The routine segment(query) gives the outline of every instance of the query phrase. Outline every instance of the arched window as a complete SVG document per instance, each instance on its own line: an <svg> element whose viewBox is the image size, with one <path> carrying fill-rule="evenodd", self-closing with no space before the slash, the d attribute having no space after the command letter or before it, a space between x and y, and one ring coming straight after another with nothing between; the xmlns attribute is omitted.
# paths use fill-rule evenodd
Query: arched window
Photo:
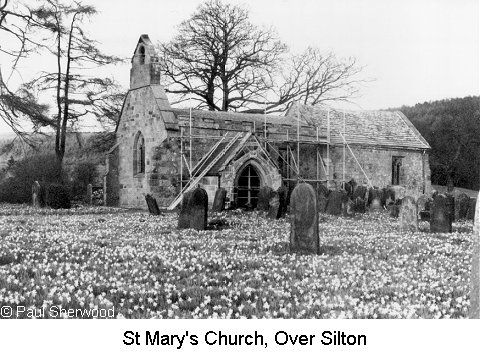
<svg viewBox="0 0 480 360"><path fill-rule="evenodd" d="M139 49L139 64L143 65L145 62L145 49L142 45Z"/></svg>
<svg viewBox="0 0 480 360"><path fill-rule="evenodd" d="M134 175L145 173L145 143L143 135L139 132L138 132L135 138L133 156L133 165Z"/></svg>

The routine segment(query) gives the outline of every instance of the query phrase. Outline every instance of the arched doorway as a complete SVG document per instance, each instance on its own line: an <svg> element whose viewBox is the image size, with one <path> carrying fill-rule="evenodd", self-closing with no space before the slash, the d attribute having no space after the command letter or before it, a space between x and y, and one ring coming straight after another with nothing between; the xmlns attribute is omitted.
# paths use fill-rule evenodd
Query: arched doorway
<svg viewBox="0 0 480 360"><path fill-rule="evenodd" d="M237 190L236 203L237 207L242 208L256 208L258 200L258 195L259 189L261 184L260 177L255 167L250 164L248 164L240 173L237 179L236 190Z"/></svg>

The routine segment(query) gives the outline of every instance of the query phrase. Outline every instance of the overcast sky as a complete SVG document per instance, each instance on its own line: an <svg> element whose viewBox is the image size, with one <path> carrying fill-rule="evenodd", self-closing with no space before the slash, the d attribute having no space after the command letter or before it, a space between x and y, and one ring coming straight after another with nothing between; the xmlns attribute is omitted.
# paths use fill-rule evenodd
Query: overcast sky
<svg viewBox="0 0 480 360"><path fill-rule="evenodd" d="M300 52L310 45L335 54L339 57L355 57L365 68L363 72L365 78L375 79L362 90L362 95L351 108L362 109L381 109L415 104L420 102L479 94L479 0L242 0L223 0L232 3L244 4L249 10L252 22L259 25L273 26L278 32L281 39L288 44L293 52ZM140 34L148 34L153 42L170 40L174 36L177 25L191 14L202 1L198 0L138 0L134 1L106 0L84 1L93 4L100 13L92 19L88 26L90 34L101 42L103 51L130 58ZM130 64L110 70L122 85L128 86Z"/></svg>

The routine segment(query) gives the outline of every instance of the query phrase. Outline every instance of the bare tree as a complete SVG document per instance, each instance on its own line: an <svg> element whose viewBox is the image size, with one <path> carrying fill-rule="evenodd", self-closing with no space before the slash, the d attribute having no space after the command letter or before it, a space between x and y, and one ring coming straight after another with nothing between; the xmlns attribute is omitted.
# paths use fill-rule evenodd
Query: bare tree
<svg viewBox="0 0 480 360"><path fill-rule="evenodd" d="M15 17L28 22L25 33L29 43L37 42L42 45L42 55L51 56L52 69L45 69L21 87L19 92L9 91L4 82L2 87L4 96L1 102L9 112L10 122L17 121L16 113L22 113L37 126L52 126L55 131L55 153L61 170L66 146L66 136L67 132L78 127L84 119L96 119L105 125L115 123L118 117L124 92L114 80L93 75L91 69L121 61L119 58L103 54L99 49L96 41L89 37L82 26L84 20L96 14L95 8L76 1L66 4L59 0L44 0L35 8L25 7L24 12ZM52 96L56 109L48 112L49 108L38 104L39 95L42 99ZM18 100L20 94L22 99L32 100L30 105L22 107ZM7 16L11 16L14 12L9 12ZM27 40L21 40L22 46ZM12 27L4 27L9 31ZM14 28L18 32L18 26Z"/></svg>
<svg viewBox="0 0 480 360"><path fill-rule="evenodd" d="M339 100L348 100L358 93L358 84L363 81L357 78L362 68L357 66L355 59L339 60L332 54L323 55L318 49L309 48L301 55L289 56L287 46L279 40L274 30L270 28L259 28L250 22L248 12L242 7L222 3L218 0L212 0L201 5L193 15L179 25L179 33L171 42L159 44L159 50L166 91L174 95L172 103L183 103L191 98L197 101L196 107L219 111L264 112L284 112L295 101L313 105L324 101Z"/></svg>
<svg viewBox="0 0 480 360"><path fill-rule="evenodd" d="M167 92L178 95L177 102L187 101L192 95L201 102L199 107L206 107L212 110L226 111L231 110L240 110L252 100L259 98L272 86L271 72L280 64L281 58L286 51L286 47L277 37L272 29L262 29L255 26L249 21L248 12L244 9L215 0L200 5L196 13L189 19L179 25L179 34L169 43L160 44L160 51L162 62L162 72L165 78Z"/></svg>
<svg viewBox="0 0 480 360"><path fill-rule="evenodd" d="M8 0L0 0L0 32L5 39L7 36L12 44L9 48L4 43L0 45L0 52L10 59L10 71L6 80L3 76L0 63L0 117L12 130L16 135L20 137L28 144L32 146L35 144L33 134L37 132L40 127L51 125L51 121L47 115L48 107L47 105L39 103L33 93L27 88L22 86L18 90L13 91L7 86L7 82L16 70L19 61L29 56L45 46L41 41L37 41L31 34L32 26L35 22L35 20L30 9L21 3L13 3ZM24 117L28 117L33 127L33 131L25 131L22 126L21 122Z"/></svg>

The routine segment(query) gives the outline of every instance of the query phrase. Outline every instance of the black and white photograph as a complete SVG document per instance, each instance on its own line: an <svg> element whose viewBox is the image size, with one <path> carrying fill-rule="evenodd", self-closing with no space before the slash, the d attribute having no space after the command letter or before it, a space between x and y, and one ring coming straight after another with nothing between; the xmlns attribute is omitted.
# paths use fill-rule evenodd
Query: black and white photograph
<svg viewBox="0 0 480 360"><path fill-rule="evenodd" d="M0 319L480 319L480 182L479 3L475 0L277 0L113 1L109 0L0 0ZM323 340L336 345L363 345L363 335L348 335L339 327ZM211 335L204 340L237 345L246 337ZM279 332L274 341L291 341L289 335ZM135 342L133 333L124 337Z"/></svg>

